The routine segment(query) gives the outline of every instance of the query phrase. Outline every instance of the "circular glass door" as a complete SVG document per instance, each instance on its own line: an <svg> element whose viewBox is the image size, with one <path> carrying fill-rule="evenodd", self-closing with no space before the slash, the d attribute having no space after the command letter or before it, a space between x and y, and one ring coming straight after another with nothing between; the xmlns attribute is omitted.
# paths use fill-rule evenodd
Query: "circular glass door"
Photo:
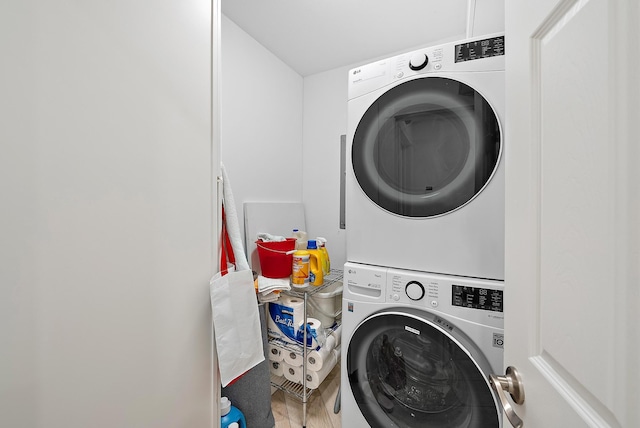
<svg viewBox="0 0 640 428"><path fill-rule="evenodd" d="M430 314L415 316L405 313L387 312L371 316L357 328L349 344L346 362L350 388L361 412L371 427L387 428L392 427L411 428L416 427L449 428L499 428L499 418L495 400L487 379L489 369L488 363L476 352L470 354L478 357L472 360L463 343L469 340L455 338L438 325L436 317Z"/></svg>
<svg viewBox="0 0 640 428"><path fill-rule="evenodd" d="M374 203L392 213L409 217L429 217L441 215L457 209L468 203L486 186L498 165L501 149L500 128L496 114L482 95L468 85L452 79L437 77L426 77L405 82L384 93L365 112L355 131L352 147L352 163L355 176L361 188Z"/></svg>

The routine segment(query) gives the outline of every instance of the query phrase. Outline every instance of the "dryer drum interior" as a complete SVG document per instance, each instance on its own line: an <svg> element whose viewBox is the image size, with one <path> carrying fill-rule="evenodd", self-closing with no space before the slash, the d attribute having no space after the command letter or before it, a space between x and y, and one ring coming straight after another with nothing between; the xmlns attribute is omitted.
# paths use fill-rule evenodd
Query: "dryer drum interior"
<svg viewBox="0 0 640 428"><path fill-rule="evenodd" d="M473 199L487 184L498 165L501 148L500 128L496 114L482 95L466 84L452 79L437 77L429 77L408 81L384 93L365 112L355 131L352 147L353 170L360 187L372 201L385 210L407 217L433 217L458 209Z"/></svg>
<svg viewBox="0 0 640 428"><path fill-rule="evenodd" d="M417 427L421 426L459 428L482 428L499 427L498 411L493 393L479 365L488 370L488 365L477 352L470 352L478 361L473 360L463 347L462 343L428 320L391 313L369 318L357 328L350 342L346 361L350 388L362 413L372 427Z"/></svg>

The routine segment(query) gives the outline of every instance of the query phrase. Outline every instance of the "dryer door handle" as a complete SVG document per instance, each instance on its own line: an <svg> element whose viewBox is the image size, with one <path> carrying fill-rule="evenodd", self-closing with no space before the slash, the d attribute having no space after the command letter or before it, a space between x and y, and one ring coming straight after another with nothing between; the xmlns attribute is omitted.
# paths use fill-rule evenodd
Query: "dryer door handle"
<svg viewBox="0 0 640 428"><path fill-rule="evenodd" d="M490 383L495 392L498 394L501 404L508 419L514 428L523 428L523 421L515 412L512 406L509 402L505 393L505 391L509 393L513 401L517 404L523 404L525 399L523 382L516 368L512 366L507 367L504 377L493 374L489 376Z"/></svg>

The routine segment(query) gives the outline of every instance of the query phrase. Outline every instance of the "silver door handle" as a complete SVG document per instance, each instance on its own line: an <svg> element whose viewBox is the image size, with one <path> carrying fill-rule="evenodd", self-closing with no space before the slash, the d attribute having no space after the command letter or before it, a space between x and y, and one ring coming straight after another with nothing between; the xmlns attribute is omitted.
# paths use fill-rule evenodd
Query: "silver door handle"
<svg viewBox="0 0 640 428"><path fill-rule="evenodd" d="M515 412L508 400L504 391L509 393L513 401L517 404L523 404L525 399L524 386L521 378L516 368L512 366L507 367L504 377L493 374L489 377L491 386L498 395L500 399L501 404L508 419L514 428L523 428L523 421Z"/></svg>

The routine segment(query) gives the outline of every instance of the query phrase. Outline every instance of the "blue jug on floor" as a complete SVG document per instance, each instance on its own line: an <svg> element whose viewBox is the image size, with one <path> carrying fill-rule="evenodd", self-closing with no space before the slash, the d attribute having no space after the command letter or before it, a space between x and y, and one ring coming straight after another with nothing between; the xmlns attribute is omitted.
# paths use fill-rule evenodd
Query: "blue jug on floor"
<svg viewBox="0 0 640 428"><path fill-rule="evenodd" d="M231 405L231 401L226 397L221 397L220 405L221 423L221 428L246 428L246 421L244 416L242 412L236 407Z"/></svg>

